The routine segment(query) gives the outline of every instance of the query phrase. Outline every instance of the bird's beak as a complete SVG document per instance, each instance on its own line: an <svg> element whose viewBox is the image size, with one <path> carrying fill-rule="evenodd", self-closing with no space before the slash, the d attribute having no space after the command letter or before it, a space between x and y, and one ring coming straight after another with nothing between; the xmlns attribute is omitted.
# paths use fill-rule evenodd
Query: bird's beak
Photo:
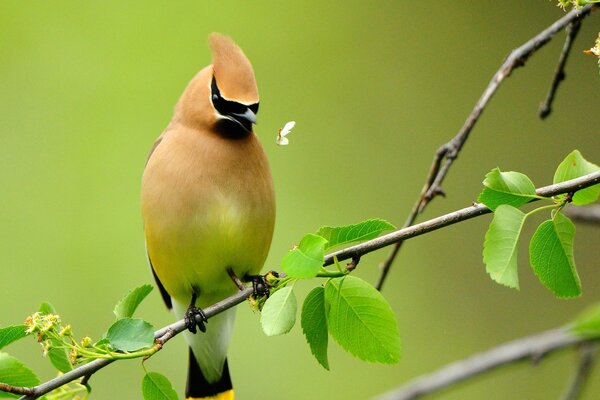
<svg viewBox="0 0 600 400"><path fill-rule="evenodd" d="M240 119L244 119L252 124L256 124L257 120L256 115L250 108L247 108L245 112L241 114L237 113L231 113L230 115L237 120L241 122Z"/></svg>

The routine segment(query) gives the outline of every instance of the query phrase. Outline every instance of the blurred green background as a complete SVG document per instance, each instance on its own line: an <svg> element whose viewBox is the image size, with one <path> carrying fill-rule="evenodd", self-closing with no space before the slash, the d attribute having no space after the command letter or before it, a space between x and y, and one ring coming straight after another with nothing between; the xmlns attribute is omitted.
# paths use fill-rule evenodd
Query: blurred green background
<svg viewBox="0 0 600 400"><path fill-rule="evenodd" d="M418 195L435 150L456 133L506 54L564 14L549 1L457 2L416 3L395 1L287 1L283 2L213 1L92 2L62 1L28 3L4 0L0 6L0 238L0 326L20 322L44 300L51 301L79 336L99 337L113 320L112 307L129 288L152 281L145 255L138 199L141 175L149 148L171 118L172 108L189 79L210 60L206 36L214 30L232 35L253 62L261 95L258 131L271 161L278 198L277 229L266 269L278 269L278 261L302 235L324 225L346 224L377 216L401 225ZM396 367L364 364L330 343L330 373L315 362L297 325L289 336L267 338L262 334L256 313L241 305L230 353L232 376L240 399L370 398L443 364L512 339L563 324L587 304L597 301L600 293L598 229L579 225L574 249L585 295L575 300L557 300L531 275L524 241L520 253L520 292L502 287L488 279L480 255L489 215L406 242L384 290L397 315L403 342L403 360ZM422 220L469 205L477 196L484 174L494 167L525 172L540 186L551 183L555 166L575 147L590 160L600 164L600 138L597 119L600 94L596 61L580 51L592 46L599 26L597 14L586 20L568 64L568 78L560 88L553 115L543 123L536 115L538 104L545 97L564 36L560 35L507 80L484 114L445 183L448 198L434 200ZM514 365L433 396L439 399L557 399L569 380L577 354L570 349L545 359L539 366ZM113 365L92 376L93 399L141 399L140 384L143 370L138 360ZM182 394L188 353L179 336L145 366L168 376ZM7 349L35 369L44 381L54 375L36 344L28 339ZM155 290L138 313L160 327L172 321ZM364 258L356 275L375 283L379 264L389 252L382 250ZM298 121L288 147L275 146L277 129L291 119ZM585 398L597 398L600 388L597 370ZM306 293L310 285L299 284L300 293Z"/></svg>

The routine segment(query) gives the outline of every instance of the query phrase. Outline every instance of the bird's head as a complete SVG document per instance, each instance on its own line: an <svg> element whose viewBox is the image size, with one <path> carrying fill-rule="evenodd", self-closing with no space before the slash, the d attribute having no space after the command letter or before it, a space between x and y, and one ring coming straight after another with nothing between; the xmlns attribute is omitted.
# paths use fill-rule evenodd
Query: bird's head
<svg viewBox="0 0 600 400"><path fill-rule="evenodd" d="M228 37L214 32L209 38L209 42L212 52L212 64L200 71L190 83L184 93L177 107L179 113L184 120L203 125L209 125L226 136L239 137L252 132L252 125L256 123L256 116L259 106L259 99L256 81L252 65L241 49Z"/></svg>

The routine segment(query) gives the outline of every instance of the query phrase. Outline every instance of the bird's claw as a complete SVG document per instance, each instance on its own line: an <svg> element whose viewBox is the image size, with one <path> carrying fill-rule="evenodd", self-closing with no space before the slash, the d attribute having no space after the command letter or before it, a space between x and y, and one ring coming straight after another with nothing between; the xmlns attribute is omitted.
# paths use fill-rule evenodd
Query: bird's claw
<svg viewBox="0 0 600 400"><path fill-rule="evenodd" d="M206 326L205 324L208 320L206 315L203 310L199 308L194 306L190 306L187 310L185 314L184 319L185 325L190 332L195 334L197 332L196 327L202 332L206 332Z"/></svg>

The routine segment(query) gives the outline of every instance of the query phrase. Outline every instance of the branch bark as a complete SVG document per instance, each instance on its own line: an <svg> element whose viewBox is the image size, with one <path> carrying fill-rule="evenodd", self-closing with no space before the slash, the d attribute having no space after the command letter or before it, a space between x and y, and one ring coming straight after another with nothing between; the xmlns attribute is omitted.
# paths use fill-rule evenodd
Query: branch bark
<svg viewBox="0 0 600 400"><path fill-rule="evenodd" d="M593 9L598 8L598 5L588 5L578 10L574 9L555 22L537 35L510 53L494 75L462 127L453 139L441 146L436 152L425 183L417 200L403 227L405 228L412 225L418 216L437 195L444 195L442 184L451 167L487 105L503 81L511 74L513 70L524 65L528 58L552 39L555 34L570 24L579 24L581 20L590 14ZM399 241L385 261L380 265L381 271L379 279L376 285L377 290L381 290L390 269L402 245L402 241Z"/></svg>
<svg viewBox="0 0 600 400"><path fill-rule="evenodd" d="M563 327L516 340L474 355L466 359L451 363L432 373L417 378L403 386L378 397L377 400L407 400L416 399L422 396L452 385L501 366L527 359L537 362L545 355L567 347L587 342L588 340L570 333L567 327Z"/></svg>
<svg viewBox="0 0 600 400"><path fill-rule="evenodd" d="M491 212L484 204L474 203L473 205L409 227L398 230L388 234L342 250L325 255L324 266L333 264L334 256L340 261L348 259L358 260L363 255L403 240L422 235L428 232ZM74 369L58 377L31 388L19 388L12 392L17 394L30 393L21 397L20 400L30 400L35 399L63 385L80 378L91 375L110 364L113 360L99 359ZM548 197L560 194L573 192L600 183L600 171L574 179L537 189L536 193L541 196ZM253 291L249 286L237 293L203 310L208 318L209 318L241 303L249 297ZM172 324L160 329L155 332L155 340L162 345L181 332L186 329L184 320L180 320Z"/></svg>
<svg viewBox="0 0 600 400"><path fill-rule="evenodd" d="M600 205L591 205L584 207L571 207L565 210L565 214L571 218L575 221L599 225L600 223Z"/></svg>
<svg viewBox="0 0 600 400"><path fill-rule="evenodd" d="M325 266L333 264L334 256L340 261L351 258L355 258L398 242L414 237L466 220L491 212L485 205L477 203L473 203L473 205L429 220L421 223L397 230L369 241L358 244L338 251L330 254L325 257ZM565 193L570 193L600 183L600 170L593 173L568 181L539 188L535 192L540 196L549 197Z"/></svg>

